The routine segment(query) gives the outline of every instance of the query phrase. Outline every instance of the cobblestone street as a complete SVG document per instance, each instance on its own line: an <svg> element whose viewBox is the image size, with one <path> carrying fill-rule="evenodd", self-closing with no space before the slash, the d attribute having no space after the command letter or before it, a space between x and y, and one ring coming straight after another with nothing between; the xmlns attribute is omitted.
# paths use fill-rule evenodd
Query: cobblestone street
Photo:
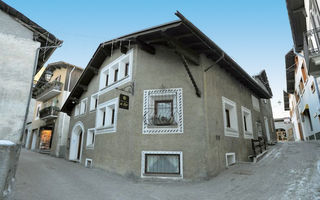
<svg viewBox="0 0 320 200"><path fill-rule="evenodd" d="M23 150L21 154L17 175L17 186L15 196L17 200L41 200L45 199L56 200L113 199L125 200L134 199L229 199L300 199L307 200L320 199L320 143L302 142L304 143L280 143L270 149L268 154L260 161L256 164L244 163L235 165L208 181L190 182L185 181L181 182L164 182L136 181L102 171L98 169L89 169L75 163L41 154Z"/></svg>

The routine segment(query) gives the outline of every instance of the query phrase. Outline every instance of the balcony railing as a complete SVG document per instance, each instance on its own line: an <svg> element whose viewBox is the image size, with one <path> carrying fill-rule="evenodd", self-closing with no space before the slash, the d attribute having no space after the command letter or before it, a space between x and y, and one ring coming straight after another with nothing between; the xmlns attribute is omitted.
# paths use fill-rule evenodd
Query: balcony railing
<svg viewBox="0 0 320 200"><path fill-rule="evenodd" d="M48 120L57 118L60 111L59 107L54 106L50 106L45 108L41 110L40 111L40 119L44 120Z"/></svg>
<svg viewBox="0 0 320 200"><path fill-rule="evenodd" d="M45 101L56 96L61 93L61 91L63 83L62 83L58 81L52 81L47 83L40 88L36 90L34 94L35 94L36 97L35 97L37 101Z"/></svg>
<svg viewBox="0 0 320 200"><path fill-rule="evenodd" d="M317 29L312 29L305 32L304 33L304 54L307 68L310 75L313 75L318 77L320 74L320 28L315 28Z"/></svg>

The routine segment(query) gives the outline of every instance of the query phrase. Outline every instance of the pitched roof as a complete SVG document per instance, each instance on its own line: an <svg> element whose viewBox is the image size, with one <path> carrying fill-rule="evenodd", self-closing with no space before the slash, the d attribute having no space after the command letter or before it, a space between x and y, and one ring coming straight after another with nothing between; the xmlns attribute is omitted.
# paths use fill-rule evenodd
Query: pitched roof
<svg viewBox="0 0 320 200"><path fill-rule="evenodd" d="M34 33L34 40L39 42L41 43L41 47L52 46L57 46L62 45L63 41L58 39L52 34L37 24L21 13L7 4L0 0L0 10L1 10L6 13L14 19L19 23L24 26L30 30ZM55 50L58 47L53 47L55 48L41 48L39 54L38 60L37 71L37 73Z"/></svg>
<svg viewBox="0 0 320 200"><path fill-rule="evenodd" d="M254 76L254 77L262 86L263 87L269 92L270 96L274 96L273 95L268 79L267 75L265 70L262 70L259 74Z"/></svg>
<svg viewBox="0 0 320 200"><path fill-rule="evenodd" d="M228 55L210 39L180 13L176 13L180 20L175 21L146 29L123 36L100 44L81 76L76 85L63 106L61 110L69 114L76 103L75 100L79 99L83 92L84 92L83 85L88 85L91 80L95 75L96 72L100 67L106 57L110 56L112 52L115 48L119 48L125 54L131 44L138 44L143 49L151 53L155 53L155 49L151 46L159 44L170 47L170 43L178 44L188 56L186 58L195 63L197 58L202 53L215 62L219 62L220 66L231 73L234 77L256 93L256 95L262 98L271 98L270 93L260 85L246 72Z"/></svg>

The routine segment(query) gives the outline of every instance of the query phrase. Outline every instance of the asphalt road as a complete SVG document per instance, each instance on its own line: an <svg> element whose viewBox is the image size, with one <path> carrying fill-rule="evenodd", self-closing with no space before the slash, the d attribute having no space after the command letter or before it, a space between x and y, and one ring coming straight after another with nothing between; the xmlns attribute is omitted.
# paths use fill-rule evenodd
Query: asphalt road
<svg viewBox="0 0 320 200"><path fill-rule="evenodd" d="M129 179L97 169L89 169L74 163L61 159L24 150L22 150L16 177L17 181L15 196L15 200L112 200L147 199L153 200L166 199L170 200L179 199L201 200L199 199L250 200L259 199L277 200L281 199L286 200L293 200L297 199L306 200L320 200L320 142L299 142L297 143L280 143L270 149L268 154L256 164L243 163L239 163L226 170L217 176L207 181L189 182L164 182L136 181Z"/></svg>

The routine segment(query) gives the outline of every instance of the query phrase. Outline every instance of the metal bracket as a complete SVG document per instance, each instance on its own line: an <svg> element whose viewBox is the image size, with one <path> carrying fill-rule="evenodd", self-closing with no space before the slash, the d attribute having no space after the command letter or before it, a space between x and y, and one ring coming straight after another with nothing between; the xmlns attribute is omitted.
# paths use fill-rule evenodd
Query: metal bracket
<svg viewBox="0 0 320 200"><path fill-rule="evenodd" d="M116 87L115 89L128 93L132 95L134 95L134 82L131 82L130 85L124 86L126 87L120 88Z"/></svg>

